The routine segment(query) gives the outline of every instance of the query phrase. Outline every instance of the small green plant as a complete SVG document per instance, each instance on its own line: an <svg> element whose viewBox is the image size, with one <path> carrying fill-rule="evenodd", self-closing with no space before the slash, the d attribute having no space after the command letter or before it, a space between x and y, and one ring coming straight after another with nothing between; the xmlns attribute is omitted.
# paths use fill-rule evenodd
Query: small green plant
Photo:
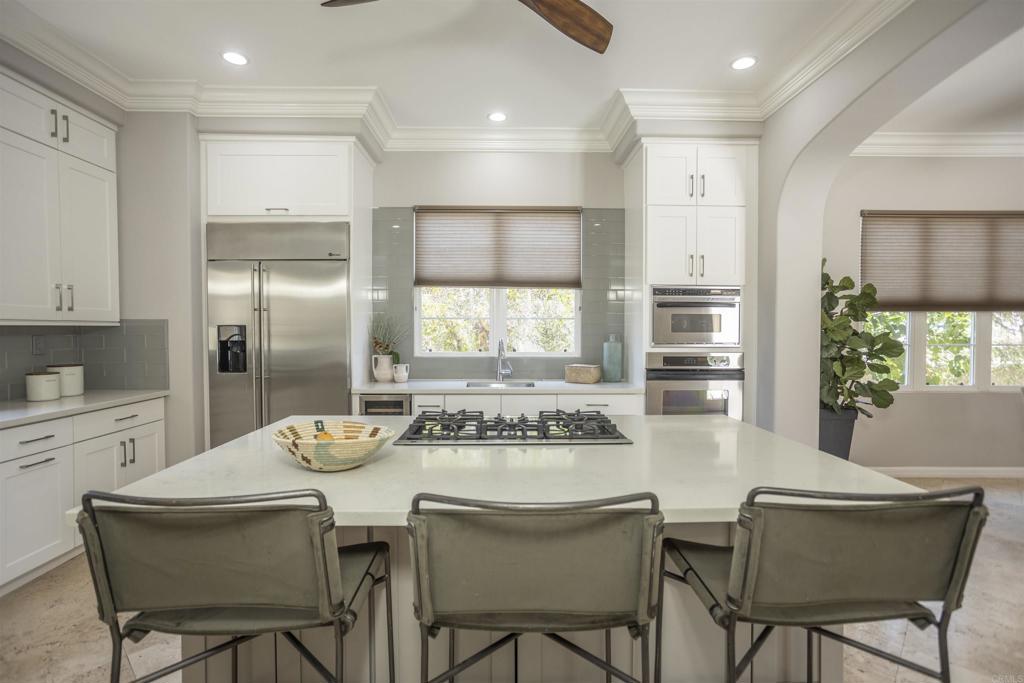
<svg viewBox="0 0 1024 683"><path fill-rule="evenodd" d="M371 345L375 355L391 355L394 363L400 363L400 357L397 348L399 344L406 335L408 331L399 325L391 316L384 314L374 314L371 326Z"/></svg>
<svg viewBox="0 0 1024 683"><path fill-rule="evenodd" d="M904 353L903 344L888 333L872 334L862 329L870 311L877 306L876 287L866 282L857 293L852 277L844 276L837 283L825 270L826 259L822 259L821 283L821 327L820 402L840 414L845 409L854 409L871 418L873 414L863 407L869 404L877 408L888 408L894 401L892 393L899 389L899 383L888 377L892 369L885 359L897 358Z"/></svg>

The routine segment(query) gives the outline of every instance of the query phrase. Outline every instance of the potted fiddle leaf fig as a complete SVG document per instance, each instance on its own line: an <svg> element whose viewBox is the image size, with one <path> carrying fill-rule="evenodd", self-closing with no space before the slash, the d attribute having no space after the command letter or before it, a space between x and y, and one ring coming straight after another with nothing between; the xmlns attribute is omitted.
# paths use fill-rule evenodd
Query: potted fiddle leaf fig
<svg viewBox="0 0 1024 683"><path fill-rule="evenodd" d="M873 333L864 328L869 312L877 306L876 288L868 282L857 291L853 279L847 275L836 282L826 271L823 258L821 281L821 328L819 449L848 460L855 422L860 414L873 417L867 406L884 409L894 402L893 392L899 389L899 383L888 376L893 370L887 360L899 358L904 352L903 344L887 332Z"/></svg>

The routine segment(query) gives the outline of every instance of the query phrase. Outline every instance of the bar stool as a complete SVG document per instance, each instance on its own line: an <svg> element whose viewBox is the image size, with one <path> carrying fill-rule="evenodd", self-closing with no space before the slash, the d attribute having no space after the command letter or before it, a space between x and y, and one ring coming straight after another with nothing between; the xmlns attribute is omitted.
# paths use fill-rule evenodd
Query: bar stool
<svg viewBox="0 0 1024 683"><path fill-rule="evenodd" d="M322 492L312 489L232 497L181 499L144 498L94 492L84 494L78 520L97 598L100 619L109 626L113 649L110 681L119 683L123 639L137 642L151 631L196 636L231 636L227 641L140 678L134 683L148 683L222 652L231 651L232 681L237 681L237 646L262 634L279 632L326 682L341 682L343 670L343 637L353 629L359 611L378 585L385 585L390 683L395 681L389 544L380 541L337 548L333 513ZM336 650L333 673L300 642L293 631L323 626L333 626ZM139 612L120 627L117 615L126 612Z"/></svg>
<svg viewBox="0 0 1024 683"><path fill-rule="evenodd" d="M952 613L960 607L974 552L988 513L980 487L966 487L934 492L890 495L834 493L774 488L754 488L740 508L734 547L721 547L665 538L664 551L679 572L665 571L662 576L690 585L715 623L726 631L725 681L735 683L776 626L801 627L807 632L807 681L813 681L812 635L829 638L941 681L950 682L947 636ZM941 667L939 672L822 627L893 619L906 618L919 628L937 627ZM764 625L747 652L736 662L735 628L739 622ZM658 619L654 678L660 682L662 621ZM920 602L942 601L942 613L937 616ZM783 502L779 499L800 499L804 502Z"/></svg>
<svg viewBox="0 0 1024 683"><path fill-rule="evenodd" d="M642 682L649 682L649 625L657 607L663 521L655 494L643 493L599 500L564 503L509 503L472 500L422 493L414 497L408 519L413 570L415 614L421 625L421 682L436 683L450 679L529 632L541 634L622 681L637 683L637 679L610 664L607 650L603 659L566 639L559 632L627 628L634 639L640 638L644 655ZM458 663L451 661L447 671L429 679L428 638L436 636L441 628L505 632L504 636ZM642 502L645 507L621 507Z"/></svg>

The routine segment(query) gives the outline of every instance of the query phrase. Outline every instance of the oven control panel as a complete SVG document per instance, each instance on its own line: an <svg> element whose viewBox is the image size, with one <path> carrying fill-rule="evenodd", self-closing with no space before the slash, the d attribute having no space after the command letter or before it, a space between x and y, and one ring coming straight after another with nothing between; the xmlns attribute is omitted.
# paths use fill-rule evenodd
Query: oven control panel
<svg viewBox="0 0 1024 683"><path fill-rule="evenodd" d="M736 288L698 288L676 287L662 287L654 286L652 292L654 296L666 296L705 297L740 297L740 289Z"/></svg>
<svg viewBox="0 0 1024 683"><path fill-rule="evenodd" d="M687 353L680 352L676 353L647 353L645 365L647 369L734 369L743 367L743 353L735 353L695 352Z"/></svg>

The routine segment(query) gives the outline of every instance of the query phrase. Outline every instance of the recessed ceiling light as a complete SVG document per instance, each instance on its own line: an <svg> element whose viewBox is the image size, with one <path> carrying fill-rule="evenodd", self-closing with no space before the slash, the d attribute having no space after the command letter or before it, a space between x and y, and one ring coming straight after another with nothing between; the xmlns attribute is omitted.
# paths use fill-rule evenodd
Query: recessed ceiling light
<svg viewBox="0 0 1024 683"><path fill-rule="evenodd" d="M391 227L394 229L400 229L401 226L398 224L393 224Z"/></svg>
<svg viewBox="0 0 1024 683"><path fill-rule="evenodd" d="M493 122L504 122L507 117L505 113L501 112L493 112L488 115L488 119Z"/></svg>
<svg viewBox="0 0 1024 683"><path fill-rule="evenodd" d="M248 59L243 55L237 52L229 51L223 53L222 56L225 61L237 66L242 66L248 64Z"/></svg>
<svg viewBox="0 0 1024 683"><path fill-rule="evenodd" d="M731 67L735 70L745 70L754 66L757 62L756 58L749 56L745 56L737 59L732 62Z"/></svg>

